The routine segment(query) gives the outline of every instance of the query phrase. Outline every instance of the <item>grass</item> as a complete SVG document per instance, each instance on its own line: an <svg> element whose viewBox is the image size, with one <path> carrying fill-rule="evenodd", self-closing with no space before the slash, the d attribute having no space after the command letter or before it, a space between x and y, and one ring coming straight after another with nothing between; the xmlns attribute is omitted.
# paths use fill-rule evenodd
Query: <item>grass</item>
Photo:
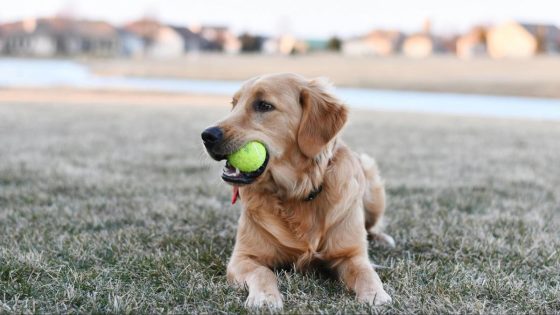
<svg viewBox="0 0 560 315"><path fill-rule="evenodd" d="M101 312L244 313L243 304L247 293L227 286L224 272L233 245L239 206L229 205L229 189L219 181L219 165L208 160L200 149L199 134L202 129L226 113L226 109L163 105L156 106L64 105L46 104L0 104L0 312L17 313ZM389 267L378 271L394 303L387 307L370 308L356 303L352 294L336 281L317 273L301 274L286 270L277 271L287 313L560 313L560 124L550 123L355 111L343 136L354 149L375 155L386 179L389 200L386 231L398 241L395 250L371 246L370 255L375 263Z"/></svg>

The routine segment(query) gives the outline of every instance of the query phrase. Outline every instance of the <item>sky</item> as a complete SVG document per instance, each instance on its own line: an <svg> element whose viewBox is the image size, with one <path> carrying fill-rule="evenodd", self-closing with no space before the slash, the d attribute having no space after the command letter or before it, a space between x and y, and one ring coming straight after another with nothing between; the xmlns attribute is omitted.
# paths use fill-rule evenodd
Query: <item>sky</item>
<svg viewBox="0 0 560 315"><path fill-rule="evenodd" d="M477 24L494 24L513 19L528 22L550 23L560 25L560 0L407 0L335 0L285 0L279 1L235 0L50 0L3 0L0 12L0 23L35 16L51 16L61 12L71 13L78 17L107 20L118 25L143 17L153 17L168 23L183 25L195 25L206 24L230 26L237 33L248 31L265 35L275 35L286 33L308 38L323 38L333 36L347 37L358 36L374 28L400 29L406 32L420 31L425 20L430 19L433 31L443 34L450 34L467 30L471 26Z"/></svg>

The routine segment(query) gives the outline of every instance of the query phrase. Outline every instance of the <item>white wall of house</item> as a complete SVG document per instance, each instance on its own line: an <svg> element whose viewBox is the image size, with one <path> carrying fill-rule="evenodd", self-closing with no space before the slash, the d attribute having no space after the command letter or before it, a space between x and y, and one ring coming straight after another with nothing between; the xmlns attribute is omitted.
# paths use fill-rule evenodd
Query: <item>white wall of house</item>
<svg viewBox="0 0 560 315"><path fill-rule="evenodd" d="M38 35L31 38L31 45L30 49L31 49L33 55L43 57L47 57L52 56L56 54L56 44L52 37L44 35Z"/></svg>
<svg viewBox="0 0 560 315"><path fill-rule="evenodd" d="M6 49L12 53L27 56L47 57L52 56L56 53L56 44L53 38L47 35L41 34L26 35L13 36L7 39L4 44Z"/></svg>
<svg viewBox="0 0 560 315"><path fill-rule="evenodd" d="M403 52L407 57L416 58L424 58L428 57L433 54L434 48L434 44L432 39L428 36L412 36L407 38L403 44Z"/></svg>
<svg viewBox="0 0 560 315"><path fill-rule="evenodd" d="M184 41L182 37L176 31L171 28L167 27L161 27L158 32L158 33L150 47L148 47L147 53L150 57L159 58L172 58L181 56L184 52Z"/></svg>
<svg viewBox="0 0 560 315"><path fill-rule="evenodd" d="M234 37L231 37L226 40L226 41L223 48L225 53L232 54L236 54L240 52L241 48L241 43L238 39Z"/></svg>
<svg viewBox="0 0 560 315"><path fill-rule="evenodd" d="M263 53L270 54L276 54L289 55L294 52L299 53L303 53L307 52L309 48L306 42L296 39L295 37L288 35L283 35L279 37L267 39L263 44L261 49Z"/></svg>
<svg viewBox="0 0 560 315"><path fill-rule="evenodd" d="M516 22L510 22L493 28L489 30L487 36L488 52L491 57L496 58L527 58L533 56L537 53L538 44L536 38L524 28Z"/></svg>
<svg viewBox="0 0 560 315"><path fill-rule="evenodd" d="M374 55L376 54L376 50L373 44L369 42L362 39L351 40L345 41L342 45L342 51L345 55L354 56L361 56Z"/></svg>
<svg viewBox="0 0 560 315"><path fill-rule="evenodd" d="M262 46L262 52L266 54L275 54L279 53L279 44L277 39L275 38L270 38L265 40Z"/></svg>
<svg viewBox="0 0 560 315"><path fill-rule="evenodd" d="M373 37L375 38L370 38L369 40L373 46L375 54L379 56L389 56L395 53L395 43L390 38L382 37Z"/></svg>
<svg viewBox="0 0 560 315"><path fill-rule="evenodd" d="M292 53L296 47L297 43L297 42L296 38L290 35L283 35L279 37L278 46L279 52L284 55L288 55Z"/></svg>
<svg viewBox="0 0 560 315"><path fill-rule="evenodd" d="M143 55L145 47L144 43L142 39L134 35L130 34L122 34L121 37L121 54L131 57L135 58L140 57Z"/></svg>

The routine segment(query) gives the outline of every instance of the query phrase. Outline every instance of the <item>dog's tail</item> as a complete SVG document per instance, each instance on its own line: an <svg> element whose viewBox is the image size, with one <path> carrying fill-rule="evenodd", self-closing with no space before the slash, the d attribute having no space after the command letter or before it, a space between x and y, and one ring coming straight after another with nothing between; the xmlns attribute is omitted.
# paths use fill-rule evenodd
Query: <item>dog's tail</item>
<svg viewBox="0 0 560 315"><path fill-rule="evenodd" d="M366 228L369 232L372 229L380 227L381 220L385 210L385 194L384 183L379 174L379 171L375 160L366 154L361 154L360 159L362 167L366 180L366 188L363 200L365 210Z"/></svg>
<svg viewBox="0 0 560 315"><path fill-rule="evenodd" d="M382 232L381 230L383 226L383 215L385 211L386 199L384 183L381 177L375 160L366 154L361 154L360 159L361 164L366 180L366 189L363 198L365 217L365 227L371 238L383 245L390 247L395 247L395 242L392 237Z"/></svg>

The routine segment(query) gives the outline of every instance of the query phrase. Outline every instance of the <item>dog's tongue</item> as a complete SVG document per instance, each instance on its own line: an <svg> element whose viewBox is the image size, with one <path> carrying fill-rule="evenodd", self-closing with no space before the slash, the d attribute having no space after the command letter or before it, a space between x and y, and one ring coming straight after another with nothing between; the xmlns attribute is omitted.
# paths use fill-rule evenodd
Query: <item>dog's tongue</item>
<svg viewBox="0 0 560 315"><path fill-rule="evenodd" d="M232 189L232 200L231 198L232 205L235 204L239 196L239 187L237 186L233 186Z"/></svg>

